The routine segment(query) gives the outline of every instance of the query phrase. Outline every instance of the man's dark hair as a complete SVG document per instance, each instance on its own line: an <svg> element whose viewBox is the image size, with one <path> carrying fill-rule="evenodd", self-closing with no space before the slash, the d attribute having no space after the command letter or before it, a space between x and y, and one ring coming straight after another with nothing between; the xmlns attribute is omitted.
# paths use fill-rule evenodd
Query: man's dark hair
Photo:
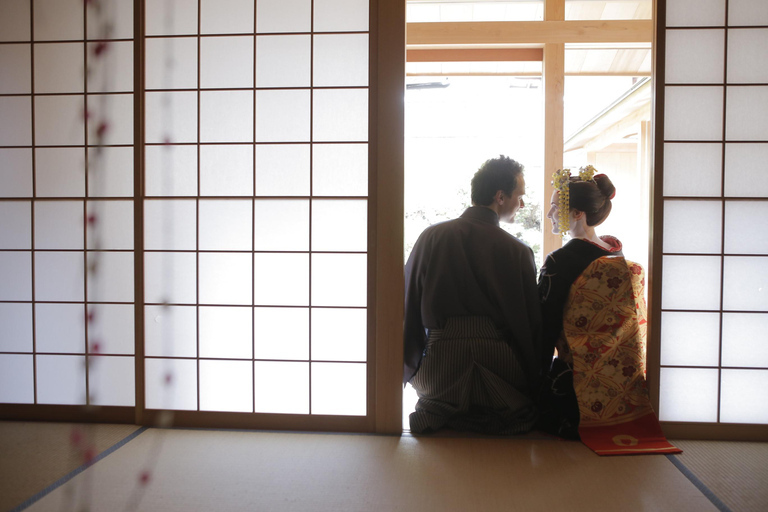
<svg viewBox="0 0 768 512"><path fill-rule="evenodd" d="M483 163L473 177L471 181L471 199L473 205L482 206L487 206L491 204L497 191L502 190L508 197L512 194L517 184L519 175L521 175L524 169L523 165L512 159L501 154L498 158L490 159Z"/></svg>

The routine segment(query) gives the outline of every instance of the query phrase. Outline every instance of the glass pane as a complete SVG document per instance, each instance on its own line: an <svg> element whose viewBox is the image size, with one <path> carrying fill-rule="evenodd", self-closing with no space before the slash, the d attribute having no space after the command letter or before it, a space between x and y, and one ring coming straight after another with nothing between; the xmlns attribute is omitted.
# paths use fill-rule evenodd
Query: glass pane
<svg viewBox="0 0 768 512"><path fill-rule="evenodd" d="M24 146L31 145L32 126L31 121L31 97L0 97L0 119L14 119L15 123L0 123L0 145L9 146ZM38 144L43 143L38 140ZM39 102L42 98L37 99Z"/></svg>
<svg viewBox="0 0 768 512"><path fill-rule="evenodd" d="M723 294L723 308L728 310L757 311L768 311L768 257L740 257L730 256L725 258L724 265Z"/></svg>
<svg viewBox="0 0 768 512"><path fill-rule="evenodd" d="M133 218L133 201L87 201L87 213L89 221L88 238L87 245L89 249L132 250L134 229Z"/></svg>
<svg viewBox="0 0 768 512"><path fill-rule="evenodd" d="M0 252L0 280L3 284L0 288L0 300L31 300L32 273L31 272L31 252Z"/></svg>
<svg viewBox="0 0 768 512"><path fill-rule="evenodd" d="M341 35L315 35L313 49L313 86L367 86L369 70L368 60L369 48L367 34L345 34Z"/></svg>
<svg viewBox="0 0 768 512"><path fill-rule="evenodd" d="M722 201L689 201L665 200L663 219L664 224L663 239L664 253L720 253L721 247L722 219Z"/></svg>
<svg viewBox="0 0 768 512"><path fill-rule="evenodd" d="M254 357L258 359L288 359L307 360L309 356L309 308L262 308L256 307L254 311ZM291 326L290 330L285 328Z"/></svg>
<svg viewBox="0 0 768 512"><path fill-rule="evenodd" d="M768 118L764 115L768 108L768 86L757 86L753 87L739 86L728 86L727 91L726 140L746 140L763 141L768 140Z"/></svg>
<svg viewBox="0 0 768 512"><path fill-rule="evenodd" d="M363 307L367 305L367 254L312 254L312 305L319 306Z"/></svg>
<svg viewBox="0 0 768 512"><path fill-rule="evenodd" d="M729 0L728 8L729 22L730 25L768 25L768 5L762 0Z"/></svg>
<svg viewBox="0 0 768 512"><path fill-rule="evenodd" d="M659 402L659 420L666 421L713 422L717 422L718 396L718 369L661 368L660 385L661 392Z"/></svg>
<svg viewBox="0 0 768 512"><path fill-rule="evenodd" d="M755 232L754 226L758 219L768 218L768 201L727 201L725 212L725 252L732 254L768 254L768 237L754 236Z"/></svg>
<svg viewBox="0 0 768 512"><path fill-rule="evenodd" d="M309 293L309 254L302 254L279 253L275 254L254 254L254 275L255 305L303 306L308 305Z"/></svg>
<svg viewBox="0 0 768 512"><path fill-rule="evenodd" d="M759 367L768 368L768 314L730 313L723 313L722 352L722 366Z"/></svg>
<svg viewBox="0 0 768 512"><path fill-rule="evenodd" d="M196 306L145 306L145 352L147 356L188 357L195 357L197 353L197 321Z"/></svg>
<svg viewBox="0 0 768 512"><path fill-rule="evenodd" d="M258 36L256 43L256 87L302 87L310 85L311 58L311 40L309 35L283 35L279 36Z"/></svg>
<svg viewBox="0 0 768 512"><path fill-rule="evenodd" d="M254 61L253 57L254 45L254 40L252 36L241 36L237 37L209 37L201 38L200 55L201 68L200 73L201 88L237 88L252 87L254 76L253 69Z"/></svg>
<svg viewBox="0 0 768 512"><path fill-rule="evenodd" d="M720 317L719 313L694 313L662 312L661 337L661 364L673 366L719 366L719 348Z"/></svg>
<svg viewBox="0 0 768 512"><path fill-rule="evenodd" d="M3 15L0 19L0 41L28 41L30 38L30 2L27 0L5 0L3 3Z"/></svg>
<svg viewBox="0 0 768 512"><path fill-rule="evenodd" d="M183 142L195 142L197 138L197 92L146 92L145 97L146 128L145 137L146 143Z"/></svg>
<svg viewBox="0 0 768 512"><path fill-rule="evenodd" d="M80 145L84 144L83 125L83 114L84 108L82 96L38 96L35 101L35 129L36 145Z"/></svg>
<svg viewBox="0 0 768 512"><path fill-rule="evenodd" d="M667 26L722 26L725 22L725 0L672 0L667 2Z"/></svg>
<svg viewBox="0 0 768 512"><path fill-rule="evenodd" d="M565 20L596 20L651 19L652 15L652 0L639 0L635 1L617 0L612 0L595 2L590 0L565 0L566 9L565 14Z"/></svg>
<svg viewBox="0 0 768 512"><path fill-rule="evenodd" d="M197 38L153 38L146 40L146 52L145 77L147 89L178 89L197 88Z"/></svg>
<svg viewBox="0 0 768 512"><path fill-rule="evenodd" d="M87 30L89 39L100 39L104 38L115 39L125 39L133 37L133 6L134 0L99 0L100 6L99 10L95 8L87 9Z"/></svg>
<svg viewBox="0 0 768 512"><path fill-rule="evenodd" d="M0 169L0 197L32 197L32 149L0 148L0 160L4 163ZM0 141L2 138L2 127L0 127ZM2 110L2 98L0 98L0 110Z"/></svg>
<svg viewBox="0 0 768 512"><path fill-rule="evenodd" d="M131 355L135 353L134 324L134 305L96 304L88 304L88 315L92 315L94 320L89 324L89 340L90 350L103 354L122 354ZM94 344L98 344L99 350L94 349Z"/></svg>
<svg viewBox="0 0 768 512"><path fill-rule="evenodd" d="M662 308L669 309L720 310L720 256L663 256L663 274L662 278L665 285L662 290Z"/></svg>
<svg viewBox="0 0 768 512"><path fill-rule="evenodd" d="M145 151L145 179L146 195L151 196L197 196L197 146L146 146Z"/></svg>
<svg viewBox="0 0 768 512"><path fill-rule="evenodd" d="M756 399L756 393L768 386L768 370L723 370L722 374L721 395L721 422L728 423L743 423L764 424L768 423L768 401Z"/></svg>
<svg viewBox="0 0 768 512"><path fill-rule="evenodd" d="M30 249L32 240L31 217L31 203L28 201L2 201L0 204L0 249Z"/></svg>
<svg viewBox="0 0 768 512"><path fill-rule="evenodd" d="M666 30L666 37L665 76L666 83L694 83L698 84L711 83L723 83L723 79L725 52L725 30L721 29L715 30L687 30Z"/></svg>
<svg viewBox="0 0 768 512"><path fill-rule="evenodd" d="M320 32L341 31L368 31L369 5L369 0L314 0L314 31Z"/></svg>
<svg viewBox="0 0 768 512"><path fill-rule="evenodd" d="M254 363L255 391L255 412L271 413L309 414L309 363L277 362L258 362Z"/></svg>
<svg viewBox="0 0 768 512"><path fill-rule="evenodd" d="M317 196L366 196L368 192L368 144L315 144L312 149L313 167L313 194Z"/></svg>
<svg viewBox="0 0 768 512"><path fill-rule="evenodd" d="M216 411L253 412L253 370L250 361L221 361L201 360L199 364L200 372L200 410Z"/></svg>
<svg viewBox="0 0 768 512"><path fill-rule="evenodd" d="M309 200L283 200L255 200L254 205L254 249L258 251L309 251Z"/></svg>
<svg viewBox="0 0 768 512"><path fill-rule="evenodd" d="M132 252L88 252L88 263L91 270L88 279L88 300L94 302L100 301L113 302L133 302L134 294L134 261Z"/></svg>
<svg viewBox="0 0 768 512"><path fill-rule="evenodd" d="M199 302L207 304L231 304L235 305L252 304L252 291L251 287L252 273L252 254L202 253L199 256Z"/></svg>
<svg viewBox="0 0 768 512"><path fill-rule="evenodd" d="M251 196L253 192L253 169L254 151L251 145L208 145L200 147L200 194L207 196Z"/></svg>
<svg viewBox="0 0 768 512"><path fill-rule="evenodd" d="M89 386L90 402L95 405L114 406L134 406L136 389L135 382L135 363L133 357L123 357L91 356L89 360Z"/></svg>
<svg viewBox="0 0 768 512"><path fill-rule="evenodd" d="M84 152L82 148L39 148L35 150L36 161L35 165L36 171L36 187L37 195L41 197L83 197L85 193L85 177Z"/></svg>
<svg viewBox="0 0 768 512"><path fill-rule="evenodd" d="M245 250L250 251L252 247L252 200L200 200L199 205L199 250Z"/></svg>
<svg viewBox="0 0 768 512"><path fill-rule="evenodd" d="M152 250L160 249L177 250L196 250L196 222L197 212L196 200L146 200L144 204L145 212L144 239L145 249Z"/></svg>
<svg viewBox="0 0 768 512"><path fill-rule="evenodd" d="M100 148L89 148L88 154L89 162L89 172L88 195L92 197L129 197L134 195L133 176L133 147L102 147Z"/></svg>
<svg viewBox="0 0 768 512"><path fill-rule="evenodd" d="M723 104L723 94L722 87L715 86L711 87L665 87L665 130L664 137L668 140L721 140L722 136Z"/></svg>
<svg viewBox="0 0 768 512"><path fill-rule="evenodd" d="M311 0L259 0L257 3L257 32L263 33L270 32L309 32L311 29Z"/></svg>
<svg viewBox="0 0 768 512"><path fill-rule="evenodd" d="M0 94L26 94L31 93L31 49L29 44L19 44L17 45L4 45L0 46L0 69L13 69L14 73L3 73L0 77ZM7 9L4 3L3 9ZM4 29L0 27L0 32Z"/></svg>
<svg viewBox="0 0 768 512"><path fill-rule="evenodd" d="M768 197L768 180L763 179L762 167L764 162L768 160L768 144L749 144L727 143L725 151L725 195L731 197Z"/></svg>
<svg viewBox="0 0 768 512"><path fill-rule="evenodd" d="M366 378L366 365L357 363L311 363L312 414L347 415L357 415L361 416L366 414L366 395L367 391Z"/></svg>
<svg viewBox="0 0 768 512"><path fill-rule="evenodd" d="M366 200L312 200L312 251L365 251L367 247L368 232L367 227L367 209L368 205Z"/></svg>
<svg viewBox="0 0 768 512"><path fill-rule="evenodd" d="M41 353L49 352L54 353L72 353L81 354L85 353L86 344L85 333L85 312L83 304L43 304L37 303L35 307L35 324L36 352Z"/></svg>
<svg viewBox="0 0 768 512"><path fill-rule="evenodd" d="M253 32L254 8L254 0L201 0L200 8L201 26L201 33L207 34L230 33L246 33Z"/></svg>
<svg viewBox="0 0 768 512"><path fill-rule="evenodd" d="M133 41L114 41L109 43L108 50L104 52L102 57L97 60L89 56L88 92L128 92L133 90L134 81L133 72ZM92 57L95 53L98 43L89 43L87 50Z"/></svg>
<svg viewBox="0 0 768 512"><path fill-rule="evenodd" d="M200 339L199 337L200 357L218 358L252 359L252 307L199 307L199 313Z"/></svg>
<svg viewBox="0 0 768 512"><path fill-rule="evenodd" d="M768 47L768 29L729 29L728 34L728 83L768 83L768 59L761 58L756 50Z"/></svg>
<svg viewBox="0 0 768 512"><path fill-rule="evenodd" d="M306 144L288 144L284 145L256 145L256 196L307 196L310 192L310 146Z"/></svg>
<svg viewBox="0 0 768 512"><path fill-rule="evenodd" d="M34 256L35 266L35 286L36 300L47 301L84 301L84 256L82 252L36 252Z"/></svg>
<svg viewBox="0 0 768 512"><path fill-rule="evenodd" d="M146 408L151 409L184 410L197 410L197 360L151 359L145 360Z"/></svg>
<svg viewBox="0 0 768 512"><path fill-rule="evenodd" d="M326 90L313 90L313 140L318 141L367 141L368 135L368 89L346 89L342 90L326 89Z"/></svg>
<svg viewBox="0 0 768 512"><path fill-rule="evenodd" d="M0 354L0 403L34 403L34 388L33 357L29 355Z"/></svg>
<svg viewBox="0 0 768 512"><path fill-rule="evenodd" d="M102 144L109 145L121 144L125 145L133 143L133 103L134 99L132 94L124 94L120 95L104 95L96 97L88 96L89 128L89 144L94 145ZM102 138L98 136L102 120L107 120L107 128Z"/></svg>
<svg viewBox="0 0 768 512"><path fill-rule="evenodd" d="M187 34L196 34L198 25L198 0L175 0L171 3L166 0L145 0L146 9L145 22L147 35L164 35Z"/></svg>
<svg viewBox="0 0 768 512"><path fill-rule="evenodd" d="M84 23L84 9L82 0L35 0L34 5L33 17L34 35L36 40L51 40L82 39L84 35L83 27Z"/></svg>
<svg viewBox="0 0 768 512"><path fill-rule="evenodd" d="M310 134L310 92L306 90L258 90L256 94L257 109L256 114L256 142L295 142L308 141Z"/></svg>
<svg viewBox="0 0 768 512"><path fill-rule="evenodd" d="M312 308L312 360L341 361L356 361L365 362L367 351L367 313L365 309L334 309Z"/></svg>
<svg viewBox="0 0 768 512"><path fill-rule="evenodd" d="M145 302L150 303L196 303L196 257L194 253L145 253Z"/></svg>
<svg viewBox="0 0 768 512"><path fill-rule="evenodd" d="M0 352L32 352L33 347L32 338L32 305L27 303L0 303L0 325L4 326L0 333Z"/></svg>
<svg viewBox="0 0 768 512"><path fill-rule="evenodd" d="M249 142L253 140L253 93L249 91L205 91L200 93L200 136L202 142Z"/></svg>
<svg viewBox="0 0 768 512"><path fill-rule="evenodd" d="M41 404L81 405L86 403L85 372L85 356L38 355L36 359L37 373L37 401Z"/></svg>

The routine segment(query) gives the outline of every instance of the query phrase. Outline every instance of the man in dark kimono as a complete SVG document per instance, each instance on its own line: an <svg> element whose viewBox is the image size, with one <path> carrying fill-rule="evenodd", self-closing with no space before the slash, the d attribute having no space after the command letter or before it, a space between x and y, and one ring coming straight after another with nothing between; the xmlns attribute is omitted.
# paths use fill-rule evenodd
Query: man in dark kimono
<svg viewBox="0 0 768 512"><path fill-rule="evenodd" d="M541 352L540 340L541 322L534 257L531 248L498 226L500 221L512 223L523 202L525 187L522 165L507 156L485 161L472 179L472 205L458 218L431 226L421 234L413 249L405 268L404 381L411 382L419 397L415 412L410 415L411 431L425 434L443 427L497 434L527 433L535 423L534 395L538 387Z"/></svg>

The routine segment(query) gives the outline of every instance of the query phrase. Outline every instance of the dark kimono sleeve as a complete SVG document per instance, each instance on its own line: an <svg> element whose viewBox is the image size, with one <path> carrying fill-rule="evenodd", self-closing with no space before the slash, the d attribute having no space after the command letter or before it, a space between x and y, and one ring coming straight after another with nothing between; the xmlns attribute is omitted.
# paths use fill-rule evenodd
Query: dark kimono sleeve
<svg viewBox="0 0 768 512"><path fill-rule="evenodd" d="M538 286L543 322L543 346L542 371L548 371L552 358L557 340L563 328L563 310L570 288L570 282L559 268L554 256L550 254L546 259L539 275Z"/></svg>
<svg viewBox="0 0 768 512"><path fill-rule="evenodd" d="M413 377L418 370L427 339L427 334L423 324L421 305L422 301L424 278L426 270L425 262L429 260L428 253L430 244L426 241L426 237L422 234L415 244L405 267L405 300L404 323L404 365L403 382L404 386Z"/></svg>

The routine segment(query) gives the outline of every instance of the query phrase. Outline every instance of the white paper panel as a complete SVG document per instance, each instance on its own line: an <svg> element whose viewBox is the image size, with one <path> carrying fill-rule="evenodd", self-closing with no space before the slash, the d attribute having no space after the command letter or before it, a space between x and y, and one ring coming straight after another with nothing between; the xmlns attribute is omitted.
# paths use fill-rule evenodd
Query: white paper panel
<svg viewBox="0 0 768 512"><path fill-rule="evenodd" d="M133 252L88 252L88 259L89 266L96 264L96 272L88 275L88 300L94 302L133 302L134 296L134 265Z"/></svg>
<svg viewBox="0 0 768 512"><path fill-rule="evenodd" d="M263 254L256 253L254 257L254 275L255 305L304 306L308 305L309 295L309 254L293 254L289 253Z"/></svg>
<svg viewBox="0 0 768 512"><path fill-rule="evenodd" d="M258 251L309 251L309 200L291 200L281 199L279 200L255 200L254 205L254 249Z"/></svg>
<svg viewBox="0 0 768 512"><path fill-rule="evenodd" d="M146 42L145 78L147 90L158 89L184 89L197 87L197 38L148 38ZM172 65L168 66L169 61Z"/></svg>
<svg viewBox="0 0 768 512"><path fill-rule="evenodd" d="M85 333L85 310L83 304L51 304L37 303L35 307L35 335L36 343L35 348L38 353L70 353L81 354L85 353L86 344Z"/></svg>
<svg viewBox="0 0 768 512"><path fill-rule="evenodd" d="M184 410L197 410L197 360L151 359L145 360L146 408L151 409Z"/></svg>
<svg viewBox="0 0 768 512"><path fill-rule="evenodd" d="M199 258L199 302L206 304L226 304L239 305L252 304L252 261L251 254L213 253L200 253Z"/></svg>
<svg viewBox="0 0 768 512"><path fill-rule="evenodd" d="M666 32L665 83L722 83L724 66L725 50L725 29L697 30L668 30Z"/></svg>
<svg viewBox="0 0 768 512"><path fill-rule="evenodd" d="M249 142L253 140L253 91L205 91L200 93L200 136L202 142Z"/></svg>
<svg viewBox="0 0 768 512"><path fill-rule="evenodd" d="M35 78L34 89L36 93L51 93L84 92L84 48L82 43L43 43L34 45L34 64Z"/></svg>
<svg viewBox="0 0 768 512"><path fill-rule="evenodd" d="M724 423L737 423L768 424L768 401L759 399L768 384L768 370L723 370L722 374L721 395L721 413L720 420Z"/></svg>
<svg viewBox="0 0 768 512"><path fill-rule="evenodd" d="M32 338L32 304L26 303L0 303L0 324L3 328L0 332L0 352L32 352L33 347Z"/></svg>
<svg viewBox="0 0 768 512"><path fill-rule="evenodd" d="M180 304L196 302L196 257L194 253L145 253L145 303L176 303Z"/></svg>
<svg viewBox="0 0 768 512"><path fill-rule="evenodd" d="M721 249L722 217L722 201L696 201L664 200L663 224L663 249L665 253L719 253Z"/></svg>
<svg viewBox="0 0 768 512"><path fill-rule="evenodd" d="M367 227L367 200L312 200L312 251L365 251L367 247L368 236Z"/></svg>
<svg viewBox="0 0 768 512"><path fill-rule="evenodd" d="M309 414L309 363L279 362L263 362L255 361L254 366L255 388L255 412L274 413Z"/></svg>
<svg viewBox="0 0 768 512"><path fill-rule="evenodd" d="M725 20L725 0L669 0L667 3L667 26L719 26L724 24Z"/></svg>
<svg viewBox="0 0 768 512"><path fill-rule="evenodd" d="M723 88L718 86L709 87L665 87L665 140L722 140L723 94Z"/></svg>
<svg viewBox="0 0 768 512"><path fill-rule="evenodd" d="M37 403L44 404L81 405L86 403L85 372L85 356L38 355L36 359L37 371Z"/></svg>
<svg viewBox="0 0 768 512"><path fill-rule="evenodd" d="M728 83L768 83L768 61L765 50L768 46L768 29L729 29L728 34Z"/></svg>
<svg viewBox="0 0 768 512"><path fill-rule="evenodd" d="M312 305L319 306L363 307L367 305L367 254L312 254Z"/></svg>
<svg viewBox="0 0 768 512"><path fill-rule="evenodd" d="M88 313L93 315L93 320L89 325L88 333L90 350L102 354L112 355L117 354L134 355L135 338L134 325L135 320L133 304L88 304ZM99 350L93 348L98 342Z"/></svg>
<svg viewBox="0 0 768 512"><path fill-rule="evenodd" d="M196 202L192 200L145 200L144 205L145 220L144 229L144 243L147 250L165 249L172 250L194 250L196 246Z"/></svg>
<svg viewBox="0 0 768 512"><path fill-rule="evenodd" d="M104 38L113 39L127 39L133 37L133 5L135 0L99 0L100 5L100 9L91 8L87 10L87 31L89 39L100 39Z"/></svg>
<svg viewBox="0 0 768 512"><path fill-rule="evenodd" d="M200 200L199 205L199 250L243 250L250 251L252 247L252 200Z"/></svg>
<svg viewBox="0 0 768 512"><path fill-rule="evenodd" d="M30 2L27 0L5 0L2 2L3 8L3 15L0 19L0 41L28 41L30 38Z"/></svg>
<svg viewBox="0 0 768 512"><path fill-rule="evenodd" d="M35 152L36 160L35 164L36 174L36 180L35 184L38 197L83 197L85 193L85 181L84 150L80 148L37 148Z"/></svg>
<svg viewBox="0 0 768 512"><path fill-rule="evenodd" d="M368 89L322 89L313 91L313 140L320 142L327 141L367 141L368 135Z"/></svg>
<svg viewBox="0 0 768 512"><path fill-rule="evenodd" d="M15 123L0 123L0 145L9 146L26 146L31 144L32 129L31 116L31 97L0 97L0 119L14 119Z"/></svg>
<svg viewBox="0 0 768 512"><path fill-rule="evenodd" d="M341 361L354 361L365 362L367 351L367 313L365 309L338 309L312 308L312 360Z"/></svg>
<svg viewBox="0 0 768 512"><path fill-rule="evenodd" d="M145 355L150 356L183 357L195 357L197 353L197 321L196 306L145 306Z"/></svg>
<svg viewBox="0 0 768 512"><path fill-rule="evenodd" d="M200 356L208 358L221 358L252 359L252 336L252 307L199 307L199 336Z"/></svg>
<svg viewBox="0 0 768 512"><path fill-rule="evenodd" d="M263 308L255 307L254 312L254 357L258 359L288 359L305 360L309 358L309 308ZM291 326L290 330L285 328Z"/></svg>
<svg viewBox="0 0 768 512"><path fill-rule="evenodd" d="M13 69L14 73L8 72L0 73L0 94L27 94L31 93L31 49L29 44L9 44L7 45L0 45L0 69L8 70ZM0 25L0 32L4 29ZM3 9L6 9L5 4L3 4Z"/></svg>
<svg viewBox="0 0 768 512"><path fill-rule="evenodd" d="M768 110L768 86L728 86L727 91L726 139L730 141L748 140L755 141L763 141L768 140L768 118L765 114Z"/></svg>
<svg viewBox="0 0 768 512"><path fill-rule="evenodd" d="M145 179L146 195L151 196L197 196L197 146L146 146L145 151Z"/></svg>
<svg viewBox="0 0 768 512"><path fill-rule="evenodd" d="M0 288L0 300L31 300L32 295L31 252L0 252L0 282L4 283Z"/></svg>
<svg viewBox="0 0 768 512"><path fill-rule="evenodd" d="M198 0L174 0L172 3L165 0L145 0L146 10L145 22L147 35L162 35L193 34L197 34L198 21L197 17L198 13ZM171 8L169 12L165 12L167 7Z"/></svg>
<svg viewBox="0 0 768 512"><path fill-rule="evenodd" d="M200 147L200 194L204 196L253 196L253 145L207 145Z"/></svg>
<svg viewBox="0 0 768 512"><path fill-rule="evenodd" d="M310 85L311 55L311 39L309 35L280 35L276 36L258 36L256 42L256 87L305 87Z"/></svg>
<svg viewBox="0 0 768 512"><path fill-rule="evenodd" d="M133 90L134 81L133 72L133 42L129 41L109 42L107 50L103 52L103 57L97 59L93 57L98 43L88 43L89 63L88 92L129 92Z"/></svg>
<svg viewBox="0 0 768 512"><path fill-rule="evenodd" d="M133 209L134 205L132 201L87 201L87 214L89 219L94 218L93 222L89 224L87 245L89 249L130 250L134 249L133 240L134 229L133 218Z"/></svg>
<svg viewBox="0 0 768 512"><path fill-rule="evenodd" d="M88 109L90 116L88 123L89 137L89 145L99 144L100 139L98 133L102 121L106 121L107 127L101 143L106 145L121 144L133 144L133 103L134 99L132 94L111 94L113 95L88 96Z"/></svg>
<svg viewBox="0 0 768 512"><path fill-rule="evenodd" d="M84 106L82 97L76 96L38 96L35 101L35 127L36 145L82 145L84 140L83 129L83 114Z"/></svg>
<svg viewBox="0 0 768 512"><path fill-rule="evenodd" d="M89 162L89 169L88 196L93 197L132 197L134 192L133 175L133 147L103 147L101 148L89 148L88 154Z"/></svg>
<svg viewBox="0 0 768 512"><path fill-rule="evenodd" d="M253 86L254 46L253 36L238 36L236 37L206 37L201 39L200 56L201 67L200 74L201 88L244 88Z"/></svg>
<svg viewBox="0 0 768 512"><path fill-rule="evenodd" d="M722 352L722 366L757 367L768 368L768 314L762 313L723 313Z"/></svg>
<svg viewBox="0 0 768 512"><path fill-rule="evenodd" d="M53 40L82 39L84 35L84 3L80 0L34 0L33 23L35 40Z"/></svg>
<svg viewBox="0 0 768 512"><path fill-rule="evenodd" d="M759 143L751 144L727 143L725 151L725 194L729 197L768 197L768 180L763 179L762 167L768 159L768 144Z"/></svg>
<svg viewBox="0 0 768 512"><path fill-rule="evenodd" d="M742 25L768 25L768 4L762 0L729 0L728 8L729 24L737 26Z"/></svg>
<svg viewBox="0 0 768 512"><path fill-rule="evenodd" d="M0 160L3 164L0 168L0 197L31 197L32 193L32 153L31 149L21 148L0 148ZM2 109L2 98L0 98L0 109ZM0 140L2 137L2 128L0 128Z"/></svg>
<svg viewBox="0 0 768 512"><path fill-rule="evenodd" d="M660 421L682 421L713 422L717 421L718 369L662 368L661 369L660 383L659 416Z"/></svg>
<svg viewBox="0 0 768 512"><path fill-rule="evenodd" d="M0 249L30 249L32 240L31 217L32 206L30 201L0 201Z"/></svg>
<svg viewBox="0 0 768 512"><path fill-rule="evenodd" d="M768 257L731 257L725 257L724 268L723 293L723 308L727 310L760 311L768 311Z"/></svg>
<svg viewBox="0 0 768 512"><path fill-rule="evenodd" d="M258 0L257 5L257 32L264 33L275 32L309 32L311 29L311 0Z"/></svg>
<svg viewBox="0 0 768 512"><path fill-rule="evenodd" d="M96 356L89 358L89 388L90 402L95 405L114 406L134 406L136 389L135 382L135 363L133 357L120 356Z"/></svg>
<svg viewBox="0 0 768 512"><path fill-rule="evenodd" d="M369 70L368 60L369 48L367 34L344 34L332 35L315 35L313 49L313 86L367 86Z"/></svg>
<svg viewBox="0 0 768 512"><path fill-rule="evenodd" d="M313 4L314 6L314 30L318 32L343 31L368 31L369 5L369 0L315 0Z"/></svg>
<svg viewBox="0 0 768 512"><path fill-rule="evenodd" d="M661 364L665 366L718 366L720 346L719 340L720 326L720 313L698 313L662 312L661 329Z"/></svg>
<svg viewBox="0 0 768 512"><path fill-rule="evenodd" d="M357 415L361 416L366 414L366 365L359 363L312 363L312 369L311 381L312 387L312 414L347 415Z"/></svg>
<svg viewBox="0 0 768 512"><path fill-rule="evenodd" d="M200 6L201 26L201 33L206 34L237 33L246 33L253 32L254 8L254 0L201 0Z"/></svg>
<svg viewBox="0 0 768 512"><path fill-rule="evenodd" d="M258 90L256 94L257 109L256 114L256 142L301 142L309 140L310 132L310 92L306 90Z"/></svg>
<svg viewBox="0 0 768 512"><path fill-rule="evenodd" d="M45 301L84 301L84 256L82 252L36 252L34 256L35 274L35 286L36 300Z"/></svg>
<svg viewBox="0 0 768 512"><path fill-rule="evenodd" d="M368 144L314 144L312 149L313 167L312 177L313 181L313 194L317 196L331 195L336 196L366 196L368 192Z"/></svg>
<svg viewBox="0 0 768 512"><path fill-rule="evenodd" d="M755 236L755 225L758 219L768 218L768 201L726 201L725 218L725 252L732 254L768 254L768 236Z"/></svg>
<svg viewBox="0 0 768 512"><path fill-rule="evenodd" d="M253 369L250 361L221 361L201 360L199 364L200 372L200 410L217 411L253 412Z"/></svg>
<svg viewBox="0 0 768 512"><path fill-rule="evenodd" d="M662 308L669 309L720 310L720 256L663 256L663 273L662 278L665 285L662 290Z"/></svg>
<svg viewBox="0 0 768 512"><path fill-rule="evenodd" d="M0 403L34 403L34 386L33 359L31 355L0 354Z"/></svg>
<svg viewBox="0 0 768 512"><path fill-rule="evenodd" d="M305 196L310 194L310 146L306 144L287 144L283 145L256 145L256 196Z"/></svg>
<svg viewBox="0 0 768 512"><path fill-rule="evenodd" d="M145 97L146 128L145 137L146 143L183 142L195 142L197 138L197 92L146 92Z"/></svg>

